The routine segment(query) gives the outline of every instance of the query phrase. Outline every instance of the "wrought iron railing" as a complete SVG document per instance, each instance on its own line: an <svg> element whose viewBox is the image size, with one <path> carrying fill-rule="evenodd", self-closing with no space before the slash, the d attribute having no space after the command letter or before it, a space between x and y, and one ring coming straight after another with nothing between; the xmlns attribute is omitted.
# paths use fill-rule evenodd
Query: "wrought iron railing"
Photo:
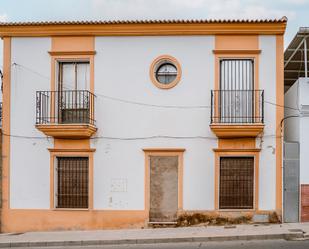
<svg viewBox="0 0 309 249"><path fill-rule="evenodd" d="M211 90L211 123L242 123L240 124L249 123L264 123L264 90Z"/></svg>
<svg viewBox="0 0 309 249"><path fill-rule="evenodd" d="M95 100L95 95L87 90L67 90L63 91L36 91L36 124L74 124L78 123L95 124L95 116L94 112Z"/></svg>

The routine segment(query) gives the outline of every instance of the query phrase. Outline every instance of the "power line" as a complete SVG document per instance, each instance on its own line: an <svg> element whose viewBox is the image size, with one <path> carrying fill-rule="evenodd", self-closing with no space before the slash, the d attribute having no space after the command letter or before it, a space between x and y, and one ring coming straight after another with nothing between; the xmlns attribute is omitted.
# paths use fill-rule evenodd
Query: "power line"
<svg viewBox="0 0 309 249"><path fill-rule="evenodd" d="M264 100L264 102L269 104L272 105L280 107L287 109L290 109L300 111L298 108L291 107L283 105L276 104L268 101Z"/></svg>
<svg viewBox="0 0 309 249"><path fill-rule="evenodd" d="M12 66L19 66L37 75L43 78L50 80L50 77L44 75L36 71L32 70L32 69L27 67L14 62L13 64L12 62Z"/></svg>
<svg viewBox="0 0 309 249"><path fill-rule="evenodd" d="M104 136L100 136L92 137L89 139L96 140L104 139L111 140L122 140L126 141L139 140L162 139L196 139L215 140L219 139L217 137L201 136L179 136L159 135L152 135L154 136L134 137L120 137ZM22 135L10 134L2 133L2 135L10 137L26 139L50 139L53 137L45 136L28 136ZM265 137L277 138L281 138L283 136L269 135L264 135L260 137L266 138ZM238 139L242 139L245 137L242 137L238 138L226 138L229 139L234 139L232 140ZM80 140L79 138L73 139L75 138L69 138L67 139L74 140ZM249 137L247 138L251 138L253 137Z"/></svg>
<svg viewBox="0 0 309 249"><path fill-rule="evenodd" d="M115 97L109 96L103 94L97 93L95 93L95 95L101 97L112 100L130 104L145 106L152 107L162 108L166 108L192 109L211 108L210 106L206 105L189 106L185 106L167 105L162 105L152 104L135 101L128 100ZM15 63L12 63L12 66L19 66L41 77L45 79L51 80L50 79L50 77L46 76L43 75L35 71L34 70L17 63L13 62Z"/></svg>
<svg viewBox="0 0 309 249"><path fill-rule="evenodd" d="M112 97L101 94L96 93L97 96L100 96L107 99L111 99L112 100L121 102L126 103L145 106L151 107L166 108L172 108L187 109L191 109L208 108L212 108L209 106L204 105L196 106L182 106L168 105L164 105L148 104L146 103L133 101L121 99L120 98Z"/></svg>

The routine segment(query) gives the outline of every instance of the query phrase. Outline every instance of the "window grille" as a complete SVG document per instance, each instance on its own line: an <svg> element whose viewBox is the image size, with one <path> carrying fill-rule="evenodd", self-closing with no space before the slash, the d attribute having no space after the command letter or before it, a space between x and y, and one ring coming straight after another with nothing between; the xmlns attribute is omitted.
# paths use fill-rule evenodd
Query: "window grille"
<svg viewBox="0 0 309 249"><path fill-rule="evenodd" d="M86 157L57 157L57 191L56 195L57 199L57 208L88 208L89 173L88 158Z"/></svg>
<svg viewBox="0 0 309 249"><path fill-rule="evenodd" d="M254 191L254 157L221 157L220 160L220 175L219 198L219 209L253 209Z"/></svg>

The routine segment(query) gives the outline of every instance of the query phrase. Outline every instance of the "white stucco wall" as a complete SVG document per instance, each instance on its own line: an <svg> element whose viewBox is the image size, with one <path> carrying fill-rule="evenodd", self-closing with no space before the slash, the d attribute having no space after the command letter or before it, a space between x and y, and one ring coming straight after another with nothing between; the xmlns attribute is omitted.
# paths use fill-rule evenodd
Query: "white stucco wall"
<svg viewBox="0 0 309 249"><path fill-rule="evenodd" d="M259 208L262 210L271 210L275 209L276 201L276 156L275 152L276 146L276 142L274 137L276 125L276 106L269 104L265 102L264 107L265 112L264 117L265 126L264 131L264 136L262 140L257 139L257 148L261 147L259 167ZM276 36L259 36L259 46L262 51L259 60L259 83L260 89L264 89L265 101L276 103Z"/></svg>
<svg viewBox="0 0 309 249"><path fill-rule="evenodd" d="M285 117L293 115L297 115L300 117L288 118L285 121L285 141L292 141L299 142L299 146L300 150L299 154L300 162L300 184L309 184L309 155L308 151L309 145L309 117L308 113L301 112L304 108L309 109L304 106L309 106L309 81L304 78L299 78L289 89L285 94L285 105L300 110L285 109Z"/></svg>
<svg viewBox="0 0 309 249"><path fill-rule="evenodd" d="M210 91L213 87L214 58L212 52L214 45L214 36L201 37L97 37L95 44L97 53L95 59L95 93L98 95L96 109L97 124L99 128L97 136L118 137L123 138L146 137L159 135L180 137L187 136L200 136L215 137L209 129L210 117L210 109L172 109L149 107L118 102L104 98L100 94L133 101L159 105L178 105L185 106L210 105ZM166 138L162 139L153 139L126 141L107 139L94 140L92 146L97 148L95 155L95 164L94 207L105 209L144 209L144 170L145 166L143 148L173 147L186 149L184 156L184 209L191 210L210 210L214 208L214 154L212 149L218 146L216 140L210 139L175 139ZM179 84L171 90L165 90L159 89L152 84L149 77L149 67L153 60L163 54L169 54L178 59L182 67L182 78ZM111 181L118 178L127 180L127 192L111 192Z"/></svg>
<svg viewBox="0 0 309 249"><path fill-rule="evenodd" d="M285 106L289 107L291 108L285 108L284 116L286 117L285 121L284 122L284 140L288 142L299 142L300 138L300 118L287 118L290 116L299 115L299 111L293 109L298 109L300 105L299 102L299 93L300 95L299 87L299 83L297 80L289 89L285 94L285 98L284 100Z"/></svg>
<svg viewBox="0 0 309 249"><path fill-rule="evenodd" d="M11 85L11 129L10 134L14 135L32 137L40 137L44 135L35 128L36 97L35 96L37 90L50 90L50 84L50 58L48 53L46 52L50 50L51 43L50 38L12 38L12 56ZM47 148L53 147L53 142L46 139L31 139L16 137L11 137L10 172L10 208L27 208L40 209L49 208L50 190L49 178L50 164L49 162L50 158L49 152Z"/></svg>
<svg viewBox="0 0 309 249"><path fill-rule="evenodd" d="M300 184L309 184L309 155L308 151L309 145L309 114L307 113L303 113L299 119L299 130L300 134L299 138L300 146ZM308 95L309 97L309 79L306 80L305 78L299 78L299 108L301 109L306 108L306 109L308 113L309 100Z"/></svg>
<svg viewBox="0 0 309 249"><path fill-rule="evenodd" d="M145 161L143 148L184 148L183 204L184 210L214 210L214 155L213 148L217 148L217 141L210 129L210 108L185 109L179 108L162 108L131 104L109 99L101 95L132 101L158 105L191 106L210 106L210 92L214 87L214 36L167 37L96 37L95 42L95 74L96 116L98 131L96 135L101 139L91 139L91 146L96 149L94 156L94 209L144 210L144 187ZM51 46L50 38L12 38L12 63L18 63L12 67L11 134L40 137L44 135L35 128L35 91L50 89L50 58L48 52ZM12 208L20 208L49 209L50 189L50 156L47 148L53 147L53 142L45 139L28 139L11 137L10 204ZM276 107L265 103L265 135L262 141L257 141L257 147L261 146L259 178L259 210L270 210L275 208L276 164L274 135L276 122ZM265 100L276 104L276 36L260 36L259 41L261 52L259 63L259 88L265 90ZM182 78L177 86L169 90L159 89L151 83L149 76L149 68L154 58L164 54L172 55L180 62L182 69ZM121 190L113 189L114 183L123 183L127 187ZM174 138L137 139L153 136L170 136ZM120 138L138 138L130 140L124 140ZM180 137L191 137L186 139Z"/></svg>

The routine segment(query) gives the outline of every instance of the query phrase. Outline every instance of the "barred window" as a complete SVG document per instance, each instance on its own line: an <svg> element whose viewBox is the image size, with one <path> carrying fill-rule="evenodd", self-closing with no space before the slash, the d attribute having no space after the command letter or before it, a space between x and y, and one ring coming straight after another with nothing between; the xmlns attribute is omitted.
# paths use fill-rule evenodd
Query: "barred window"
<svg viewBox="0 0 309 249"><path fill-rule="evenodd" d="M253 209L254 189L254 157L221 157L220 160L220 176L219 199L219 209Z"/></svg>
<svg viewBox="0 0 309 249"><path fill-rule="evenodd" d="M56 173L57 187L56 198L57 202L56 204L56 208L88 208L89 170L88 161L88 157L57 157L57 166Z"/></svg>

